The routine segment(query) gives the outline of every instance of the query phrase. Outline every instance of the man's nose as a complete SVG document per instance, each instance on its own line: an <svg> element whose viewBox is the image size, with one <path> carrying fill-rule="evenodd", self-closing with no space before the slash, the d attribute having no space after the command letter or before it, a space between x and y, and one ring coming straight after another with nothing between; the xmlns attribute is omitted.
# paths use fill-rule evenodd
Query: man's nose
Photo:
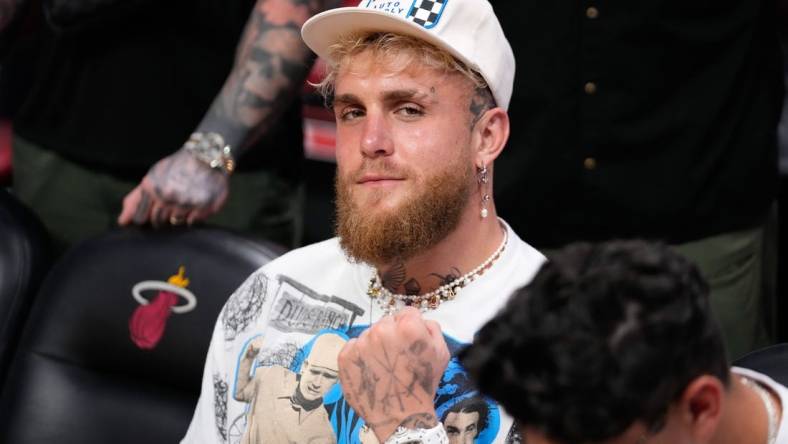
<svg viewBox="0 0 788 444"><path fill-rule="evenodd" d="M365 157L374 158L381 156L387 156L392 154L394 146L390 131L390 127L383 113L375 111L369 111L365 119L361 143L361 150Z"/></svg>

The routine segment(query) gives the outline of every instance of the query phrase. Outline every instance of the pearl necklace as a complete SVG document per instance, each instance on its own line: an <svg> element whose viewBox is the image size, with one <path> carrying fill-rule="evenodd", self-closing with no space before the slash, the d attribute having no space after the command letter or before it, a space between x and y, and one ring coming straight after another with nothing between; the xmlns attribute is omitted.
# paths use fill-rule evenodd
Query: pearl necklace
<svg viewBox="0 0 788 444"><path fill-rule="evenodd" d="M436 309L442 302L453 300L456 296L458 291L482 275L502 254L507 244L508 238L508 233L505 228L503 239L499 247L481 264L469 272L430 292L420 295L408 295L392 293L389 289L384 286L378 272L375 272L369 283L367 294L370 298L376 300L386 316L395 312L402 306L413 306L418 308L423 312L429 309Z"/></svg>
<svg viewBox="0 0 788 444"><path fill-rule="evenodd" d="M740 376L742 383L753 390L760 398L764 405L768 418L767 439L766 444L774 444L777 433L777 422L778 422L776 409L771 396L758 382L744 376Z"/></svg>

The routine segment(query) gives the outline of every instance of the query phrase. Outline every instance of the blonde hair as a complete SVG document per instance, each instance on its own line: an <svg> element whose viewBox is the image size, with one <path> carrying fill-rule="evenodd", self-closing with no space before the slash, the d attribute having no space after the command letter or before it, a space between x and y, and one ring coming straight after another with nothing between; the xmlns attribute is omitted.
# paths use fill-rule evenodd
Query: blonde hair
<svg viewBox="0 0 788 444"><path fill-rule="evenodd" d="M345 35L329 47L330 60L326 74L322 81L313 85L328 103L333 95L338 72L345 66L350 58L368 50L371 52L375 61L385 61L396 69L403 70L417 64L438 70L447 73L458 73L470 80L476 89L487 89L488 85L481 75L453 56L446 51L415 37L391 33L369 32L360 32Z"/></svg>

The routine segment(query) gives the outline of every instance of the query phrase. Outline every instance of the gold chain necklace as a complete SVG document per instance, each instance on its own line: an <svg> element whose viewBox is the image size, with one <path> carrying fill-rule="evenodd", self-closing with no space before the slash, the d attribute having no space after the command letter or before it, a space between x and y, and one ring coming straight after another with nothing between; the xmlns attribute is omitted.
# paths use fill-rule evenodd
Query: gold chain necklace
<svg viewBox="0 0 788 444"><path fill-rule="evenodd" d="M378 303L386 316L396 312L401 306L414 306L423 312L429 309L436 309L442 302L452 300L456 297L458 291L482 275L501 255L505 249L508 239L508 233L505 228L503 239L499 247L481 264L469 272L430 292L420 295L408 295L392 293L389 289L384 286L378 272L375 272L369 283L367 295Z"/></svg>

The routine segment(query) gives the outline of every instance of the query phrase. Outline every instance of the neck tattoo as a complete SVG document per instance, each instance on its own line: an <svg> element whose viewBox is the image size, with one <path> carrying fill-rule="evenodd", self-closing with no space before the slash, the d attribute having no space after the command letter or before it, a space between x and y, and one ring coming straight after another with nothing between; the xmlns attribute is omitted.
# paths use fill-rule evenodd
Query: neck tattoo
<svg viewBox="0 0 788 444"><path fill-rule="evenodd" d="M491 267L501 255L505 249L508 239L508 232L504 229L502 242L496 250L481 264L466 274L423 295L406 295L393 293L383 285L382 279L377 271L370 280L367 293L371 300L376 300L385 315L391 315L403 307L412 306L419 308L421 312L437 309L442 302L453 300L461 289L475 280Z"/></svg>
<svg viewBox="0 0 788 444"><path fill-rule="evenodd" d="M763 388L759 382L753 380L743 376L739 377L743 384L754 391L758 395L762 402L767 413L768 425L767 439L766 444L774 444L776 439L778 418L777 417L777 411L772 398L765 388Z"/></svg>

